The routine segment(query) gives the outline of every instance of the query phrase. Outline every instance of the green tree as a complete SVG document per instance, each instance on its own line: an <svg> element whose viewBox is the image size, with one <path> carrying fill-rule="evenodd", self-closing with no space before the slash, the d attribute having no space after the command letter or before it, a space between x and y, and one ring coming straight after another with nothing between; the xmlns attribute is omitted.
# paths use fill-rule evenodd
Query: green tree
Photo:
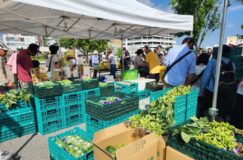
<svg viewBox="0 0 243 160"><path fill-rule="evenodd" d="M80 51L87 57L88 57L88 53L92 52L96 49L99 53L104 52L108 47L108 40L103 40L87 39L83 39L65 38L61 38L60 41L60 46L63 47L67 48L72 47L76 48Z"/></svg>
<svg viewBox="0 0 243 160"><path fill-rule="evenodd" d="M117 57L120 58L121 58L123 53L121 48L118 48L117 53Z"/></svg>
<svg viewBox="0 0 243 160"><path fill-rule="evenodd" d="M215 30L220 27L220 15L218 11L218 0L170 0L173 9L179 14L189 15L193 15L194 18L193 35L194 38L197 43L197 47L200 48L201 43L204 41L206 34L210 32ZM184 34L179 34L179 36L185 34L183 33Z"/></svg>

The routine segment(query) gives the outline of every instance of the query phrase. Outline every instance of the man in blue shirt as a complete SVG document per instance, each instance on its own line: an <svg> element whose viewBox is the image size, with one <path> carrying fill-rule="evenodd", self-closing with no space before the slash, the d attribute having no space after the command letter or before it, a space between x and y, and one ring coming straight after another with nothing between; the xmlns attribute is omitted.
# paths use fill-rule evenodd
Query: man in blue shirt
<svg viewBox="0 0 243 160"><path fill-rule="evenodd" d="M203 74L200 85L200 95L203 95L204 100L203 101L202 107L199 111L199 116L204 116L212 105L213 96L215 79L216 70L217 58L217 50L215 50L215 51L212 58L208 63L206 68ZM235 94L233 90L234 90L234 86L233 85L232 93L218 93L218 102L219 116L225 120L226 120L230 113L233 108L233 95ZM232 70L224 73L225 75L227 74L231 74L230 77L232 77L232 85L234 82L234 74L230 73L235 71L234 70L234 66L229 57L231 50L230 46L224 45L223 48L222 58L221 65L221 71L219 72L223 73L222 68L223 65L227 65L232 66L230 70ZM221 79L220 77L219 84L222 84ZM231 86L226 87L231 89ZM220 85L216 87L220 88Z"/></svg>
<svg viewBox="0 0 243 160"><path fill-rule="evenodd" d="M164 79L166 83L170 86L178 86L182 84L189 85L190 83L193 79L195 71L196 60L196 56L194 52L192 51L190 54L185 57L171 68L166 74ZM170 66L171 65L178 59L187 53L191 50L192 50L195 43L193 39L194 38L188 37L183 40L182 45L174 48L170 49L168 54L165 60L166 66Z"/></svg>

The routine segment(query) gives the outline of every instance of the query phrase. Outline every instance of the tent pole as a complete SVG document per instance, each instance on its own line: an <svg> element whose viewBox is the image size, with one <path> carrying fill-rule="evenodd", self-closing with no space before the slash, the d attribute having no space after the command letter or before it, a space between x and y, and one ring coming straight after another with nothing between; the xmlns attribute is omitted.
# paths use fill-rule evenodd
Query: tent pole
<svg viewBox="0 0 243 160"><path fill-rule="evenodd" d="M224 4L222 20L221 24L222 24L220 32L219 45L217 57L216 73L215 78L214 88L213 99L212 108L209 109L209 113L211 117L211 120L215 120L215 116L216 116L218 111L217 106L218 87L220 74L221 63L223 47L224 37L225 26L227 10L228 2L228 0L224 0Z"/></svg>
<svg viewBox="0 0 243 160"><path fill-rule="evenodd" d="M122 74L124 71L124 56L125 56L123 52L123 46L124 48L123 39L123 35L121 35L121 45L122 55L121 59L122 57L122 67L121 76L121 80L123 80L122 75Z"/></svg>

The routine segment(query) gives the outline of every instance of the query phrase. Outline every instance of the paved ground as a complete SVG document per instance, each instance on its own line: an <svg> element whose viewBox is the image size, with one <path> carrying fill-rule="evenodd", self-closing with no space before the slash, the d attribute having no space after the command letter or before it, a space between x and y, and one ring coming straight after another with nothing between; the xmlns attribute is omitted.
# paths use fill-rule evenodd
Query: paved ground
<svg viewBox="0 0 243 160"><path fill-rule="evenodd" d="M0 150L9 152L11 157L10 160L46 160L50 159L49 156L47 139L49 138L47 137L53 136L71 129L75 127L77 126L75 126L73 127L72 127L57 131L43 136L38 133L36 134L32 134L18 138L11 140L5 142L0 144ZM78 126L84 129L86 125L82 124ZM4 159L0 157L0 160L6 160Z"/></svg>

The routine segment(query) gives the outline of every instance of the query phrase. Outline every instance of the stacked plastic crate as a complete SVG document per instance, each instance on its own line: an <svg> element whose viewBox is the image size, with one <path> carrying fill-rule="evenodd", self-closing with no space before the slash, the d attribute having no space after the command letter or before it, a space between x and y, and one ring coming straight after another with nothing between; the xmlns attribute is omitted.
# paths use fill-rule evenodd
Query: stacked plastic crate
<svg viewBox="0 0 243 160"><path fill-rule="evenodd" d="M89 79L85 80L78 80L75 82L79 82L82 86L82 92L81 92L83 100L82 101L82 121L85 122L86 120L86 102L85 100L89 98L95 97L100 95L99 84L99 83L98 79Z"/></svg>
<svg viewBox="0 0 243 160"><path fill-rule="evenodd" d="M2 105L0 105L0 142L3 142L14 138L23 136L28 134L33 133L36 131L35 117L33 108L31 104L32 103L28 103L20 101L19 101L17 105L12 109L4 109L6 108Z"/></svg>
<svg viewBox="0 0 243 160"><path fill-rule="evenodd" d="M112 126L125 121L131 116L139 113L139 99L137 95L132 95L121 93L118 92L113 95L113 97L118 97L120 101L116 101L116 103L104 104L100 103L105 97L97 97L90 99L86 100L87 119L86 126L86 130L88 134L89 132L89 134L92 139L93 134L101 129Z"/></svg>
<svg viewBox="0 0 243 160"><path fill-rule="evenodd" d="M82 104L83 99L81 89L82 91L82 85L79 83L71 83L73 84L63 85L62 88L62 93L63 93L62 97L62 101L64 109L65 122L65 126L67 127L71 127L72 126L77 125L83 122L83 117L82 110L84 107Z"/></svg>
<svg viewBox="0 0 243 160"><path fill-rule="evenodd" d="M191 118L191 117L196 116L198 100L198 89L194 88L192 88L189 94L180 96L178 96L175 98L174 107L174 115L175 125L178 125L183 123ZM150 102L152 102L158 99L167 93L172 88L165 88L165 89L152 92L151 91L150 98Z"/></svg>
<svg viewBox="0 0 243 160"><path fill-rule="evenodd" d="M39 87L41 86L33 86L34 90L33 95L34 93L34 103L35 101L37 119L38 129L39 133L44 134L42 135L52 132L56 131L65 127L65 122L64 118L65 116L63 107L62 102L62 89L61 85L56 83L52 86L45 87L45 86Z"/></svg>

